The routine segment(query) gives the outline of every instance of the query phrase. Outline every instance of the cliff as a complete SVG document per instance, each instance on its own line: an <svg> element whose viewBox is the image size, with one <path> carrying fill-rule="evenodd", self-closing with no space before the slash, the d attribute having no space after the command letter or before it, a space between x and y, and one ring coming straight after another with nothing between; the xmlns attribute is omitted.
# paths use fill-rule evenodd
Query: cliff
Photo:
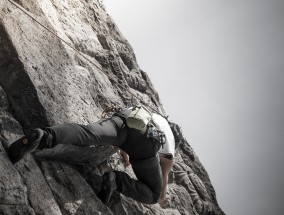
<svg viewBox="0 0 284 215"><path fill-rule="evenodd" d="M59 146L54 149L36 152L27 156L14 166L10 161L6 152L10 144L25 133L36 127L43 127L65 122L71 122L85 124L98 120L105 107L114 103L124 107L139 103L141 99L161 113L165 114L158 95L148 76L137 64L133 50L108 14L100 0L14 0L2 0L0 4L0 148L0 215L26 215L39 214L43 215L116 214L205 214L204 209L214 207L218 214L224 214L218 205L215 192L208 175L190 145L184 138L178 125L171 122L177 145L175 163L169 177L169 193L172 197L172 204L162 209L159 205L143 205L117 193L114 194L108 207L101 203L96 194L101 186L102 174L111 167L133 174L130 167L125 168L121 160L112 147L96 147L84 148ZM191 200L194 195L198 198L198 202Z"/></svg>

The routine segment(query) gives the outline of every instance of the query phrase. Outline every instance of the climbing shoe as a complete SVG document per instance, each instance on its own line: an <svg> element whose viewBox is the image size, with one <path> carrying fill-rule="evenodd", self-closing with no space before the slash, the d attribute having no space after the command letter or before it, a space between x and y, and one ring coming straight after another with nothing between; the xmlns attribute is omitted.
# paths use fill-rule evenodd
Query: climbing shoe
<svg viewBox="0 0 284 215"><path fill-rule="evenodd" d="M40 129L34 129L30 135L24 136L21 138L12 143L9 147L8 151L8 155L12 163L14 164L16 163L23 158L26 154L31 152L35 150L37 148L41 141L44 134L44 132Z"/></svg>
<svg viewBox="0 0 284 215"><path fill-rule="evenodd" d="M101 189L97 195L106 206L108 204L113 193L116 189L116 174L113 172L106 172L103 176L102 183L102 185Z"/></svg>

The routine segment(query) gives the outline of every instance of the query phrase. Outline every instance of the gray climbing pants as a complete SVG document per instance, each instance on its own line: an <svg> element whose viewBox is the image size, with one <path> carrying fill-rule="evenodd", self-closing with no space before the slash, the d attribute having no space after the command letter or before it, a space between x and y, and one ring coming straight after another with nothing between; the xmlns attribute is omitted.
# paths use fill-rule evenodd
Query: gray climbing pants
<svg viewBox="0 0 284 215"><path fill-rule="evenodd" d="M97 122L87 125L83 125L71 123L60 124L55 126L44 128L45 134L39 147L40 149L47 148L52 148L60 144L70 144L83 147L94 145L108 145L121 146L126 141L129 130L125 124L123 119L118 116L114 116L109 119L103 119ZM147 204L153 204L157 203L162 187L162 178L161 169L159 163L159 159L157 155L153 155L152 157L140 160L130 160L134 172L138 180L130 178L128 174L124 172L115 171L116 177L117 191L139 202ZM145 153L151 149L144 142L145 150L141 150L141 153ZM135 147L135 142L126 144L128 148ZM152 154L152 147L151 152Z"/></svg>
<svg viewBox="0 0 284 215"><path fill-rule="evenodd" d="M113 145L118 146L122 144L125 140L127 136L127 129L122 119L117 116L115 116L110 119L103 119L96 122L88 125L84 125L73 123L66 123L44 128L45 134L41 144L40 144L39 148L52 148L60 144L70 144L83 147L87 146L96 145Z"/></svg>
<svg viewBox="0 0 284 215"><path fill-rule="evenodd" d="M118 176L116 181L117 185L117 191L142 203L147 204L153 204L157 203L161 193L162 185L162 176L161 171L158 154L156 157L150 158L144 160L132 161L131 164L134 172L138 180L130 178L128 174L121 172L116 171L116 175Z"/></svg>

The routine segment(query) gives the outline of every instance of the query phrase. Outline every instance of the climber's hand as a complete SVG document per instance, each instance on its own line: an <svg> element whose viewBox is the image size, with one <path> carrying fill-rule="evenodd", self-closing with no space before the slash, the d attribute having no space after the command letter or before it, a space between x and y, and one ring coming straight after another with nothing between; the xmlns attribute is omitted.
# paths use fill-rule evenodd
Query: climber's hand
<svg viewBox="0 0 284 215"><path fill-rule="evenodd" d="M168 195L164 196L166 197L160 197L158 201L158 202L162 208L165 208L170 207L171 203L171 197Z"/></svg>
<svg viewBox="0 0 284 215"><path fill-rule="evenodd" d="M121 155L123 162L124 160L124 164L126 167L130 165L129 159L129 155L124 151L120 149L119 151L120 157Z"/></svg>

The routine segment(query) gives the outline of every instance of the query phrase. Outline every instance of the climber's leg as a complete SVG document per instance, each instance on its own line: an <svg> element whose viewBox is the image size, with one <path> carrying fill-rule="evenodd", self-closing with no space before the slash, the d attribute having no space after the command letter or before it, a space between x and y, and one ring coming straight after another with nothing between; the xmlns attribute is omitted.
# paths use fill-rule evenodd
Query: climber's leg
<svg viewBox="0 0 284 215"><path fill-rule="evenodd" d="M115 171L116 175L116 181L117 191L128 197L129 197L139 202L147 204L155 204L158 200L161 192L162 186L162 179L161 170L158 157L153 157L153 158L131 162L133 170L138 180L129 177L129 175L123 172Z"/></svg>
<svg viewBox="0 0 284 215"><path fill-rule="evenodd" d="M78 146L103 145L116 145L118 146L125 141L127 133L127 129L124 124L123 120L119 116L115 116L109 119L104 119L94 123L87 125L83 125L72 123L59 124L51 127L47 127L43 129L34 129L40 131L41 135L38 139L26 137L21 138L10 145L8 154L11 159L16 162L22 158L26 154L35 150L36 148L41 149L48 148L52 148L60 144L72 144ZM28 144L23 144L23 139L29 139Z"/></svg>
<svg viewBox="0 0 284 215"><path fill-rule="evenodd" d="M52 148L59 144L70 144L78 146L103 145L119 145L125 141L127 129L124 124L122 118L115 116L110 119L103 119L97 122L87 125L83 125L71 123L61 124L55 126L44 128L45 135L39 148Z"/></svg>

